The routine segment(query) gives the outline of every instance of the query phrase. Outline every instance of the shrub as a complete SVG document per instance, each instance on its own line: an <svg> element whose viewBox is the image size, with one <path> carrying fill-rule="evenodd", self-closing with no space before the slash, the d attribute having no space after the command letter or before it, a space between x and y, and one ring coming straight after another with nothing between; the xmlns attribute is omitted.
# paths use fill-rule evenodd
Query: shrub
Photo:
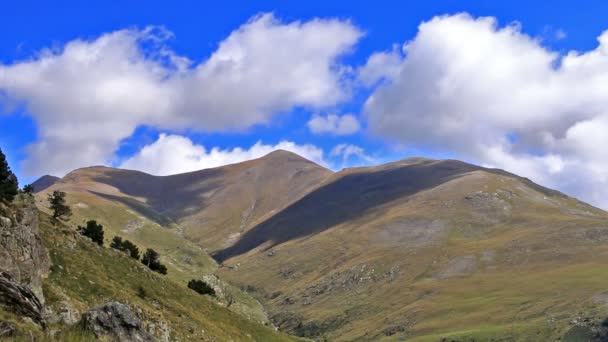
<svg viewBox="0 0 608 342"><path fill-rule="evenodd" d="M215 290L208 284L205 282L201 280L197 280L193 279L188 282L188 287L198 293L203 295L207 294L213 296L217 295L216 294Z"/></svg>
<svg viewBox="0 0 608 342"><path fill-rule="evenodd" d="M144 299L149 296L148 295L147 292L144 287L140 286L138 286L136 290L136 295L141 298Z"/></svg>
<svg viewBox="0 0 608 342"><path fill-rule="evenodd" d="M24 186L23 191L23 193L28 194L30 194L34 193L34 188L32 184L27 184L29 185Z"/></svg>
<svg viewBox="0 0 608 342"><path fill-rule="evenodd" d="M90 238L94 242L101 246L103 246L104 233L102 224L97 224L96 220L91 220L87 222L86 227L78 226L78 231L83 235Z"/></svg>
<svg viewBox="0 0 608 342"><path fill-rule="evenodd" d="M152 270L161 274L167 274L167 267L162 264L161 264L159 260L160 256L157 252L152 249L148 248L144 254L141 260L142 263Z"/></svg>
<svg viewBox="0 0 608 342"><path fill-rule="evenodd" d="M139 260L140 256L138 247L134 244L128 240L123 241L121 237L117 236L115 236L112 241L110 247L128 253L130 257L134 259Z"/></svg>

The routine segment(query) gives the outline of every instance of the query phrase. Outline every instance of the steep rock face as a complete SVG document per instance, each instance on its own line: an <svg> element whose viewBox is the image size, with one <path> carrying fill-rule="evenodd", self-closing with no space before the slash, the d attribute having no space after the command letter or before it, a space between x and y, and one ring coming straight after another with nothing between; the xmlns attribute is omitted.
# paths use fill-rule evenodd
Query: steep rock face
<svg viewBox="0 0 608 342"><path fill-rule="evenodd" d="M37 295L39 300L43 303L42 288L42 278L47 276L50 265L48 253L42 242L38 227L39 215L32 196L20 195L10 206L0 203L0 270L10 276L15 283L27 286Z"/></svg>
<svg viewBox="0 0 608 342"><path fill-rule="evenodd" d="M127 305L117 302L110 302L101 306L93 308L88 311L84 314L82 319L84 328L93 332L99 339L103 336L109 336L116 341L135 341L150 342L156 340L144 330L140 320L131 310Z"/></svg>
<svg viewBox="0 0 608 342"><path fill-rule="evenodd" d="M43 305L36 294L34 294L29 287L16 283L10 275L2 272L0 275L0 305L10 311L20 316L28 317L41 326L46 327L45 321L43 317Z"/></svg>

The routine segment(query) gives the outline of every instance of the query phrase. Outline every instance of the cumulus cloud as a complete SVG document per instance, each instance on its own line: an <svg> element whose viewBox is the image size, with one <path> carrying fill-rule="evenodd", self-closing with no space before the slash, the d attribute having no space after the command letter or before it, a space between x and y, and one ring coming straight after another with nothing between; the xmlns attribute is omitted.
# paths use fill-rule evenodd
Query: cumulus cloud
<svg viewBox="0 0 608 342"><path fill-rule="evenodd" d="M360 125L356 117L351 114L345 114L341 116L333 114L323 116L316 114L308 121L307 125L310 131L316 134L350 135L359 131Z"/></svg>
<svg viewBox="0 0 608 342"><path fill-rule="evenodd" d="M364 105L369 126L374 133L398 143L435 150L451 151L461 158L514 171L545 185L555 187L604 207L608 207L608 143L608 70L608 31L600 34L597 48L584 52L571 51L562 55L543 46L540 41L523 33L517 23L500 27L492 17L474 18L466 14L437 17L420 25L416 37L403 45L402 50L375 53L361 70L368 70L367 84L385 77ZM401 60L395 64L396 54Z"/></svg>
<svg viewBox="0 0 608 342"><path fill-rule="evenodd" d="M38 123L38 140L28 148L28 157L23 166L27 174L51 173L59 175L77 167L109 162L122 139L129 137L137 126L144 124L161 129L180 129L185 128L206 131L242 130L256 124L265 124L274 114L299 106L316 109L331 106L349 97L349 88L346 81L348 68L338 63L337 59L350 50L363 34L349 22L335 19L315 19L308 21L281 22L270 13L255 17L231 33L207 60L196 63L172 51L166 44L173 34L162 28L128 29L104 34L93 40L76 39L57 49L45 49L31 59L0 66L0 99L5 107L22 106Z"/></svg>
<svg viewBox="0 0 608 342"><path fill-rule="evenodd" d="M376 159L366 154L364 149L356 145L344 143L336 145L330 152L330 157L340 158L341 160L342 167L347 166L348 162L351 161L356 160L357 162L372 163L376 162Z"/></svg>
<svg viewBox="0 0 608 342"><path fill-rule="evenodd" d="M145 146L137 153L123 162L120 166L122 168L138 170L156 175L168 175L227 165L261 157L273 151L280 149L290 151L321 165L327 165L323 155L323 150L313 145L307 144L299 145L290 141L282 141L275 145L270 145L259 142L248 148L237 147L232 149L222 149L214 147L208 150L205 146L193 143L188 137L178 135L161 134L156 142Z"/></svg>

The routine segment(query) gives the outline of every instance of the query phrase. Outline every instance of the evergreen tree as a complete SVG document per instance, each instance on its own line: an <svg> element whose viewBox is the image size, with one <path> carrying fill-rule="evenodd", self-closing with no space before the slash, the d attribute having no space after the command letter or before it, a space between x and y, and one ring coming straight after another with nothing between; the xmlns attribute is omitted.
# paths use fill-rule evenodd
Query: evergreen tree
<svg viewBox="0 0 608 342"><path fill-rule="evenodd" d="M141 262L149 268L154 271L163 274L167 274L167 268L162 264L161 264L159 260L160 256L157 252L152 249L148 248L144 254L142 258Z"/></svg>
<svg viewBox="0 0 608 342"><path fill-rule="evenodd" d="M33 194L34 192L34 188L32 184L30 184L26 185L23 189L23 192L27 194Z"/></svg>
<svg viewBox="0 0 608 342"><path fill-rule="evenodd" d="M198 293L203 295L208 294L212 296L215 296L216 294L215 290L208 284L205 282L201 280L194 280L194 279L189 281L187 286L191 289Z"/></svg>
<svg viewBox="0 0 608 342"><path fill-rule="evenodd" d="M48 195L48 200L50 204L50 208L53 212L53 219L63 218L67 218L72 215L71 209L66 203L66 193L61 191L56 190L51 194Z"/></svg>
<svg viewBox="0 0 608 342"><path fill-rule="evenodd" d="M140 255L139 254L139 250L137 246L128 240L123 241L121 237L117 236L115 236L112 241L110 247L121 251L126 252L130 255L130 257L134 259L139 260Z"/></svg>
<svg viewBox="0 0 608 342"><path fill-rule="evenodd" d="M128 252L131 258L138 260L140 257L140 255L138 247L134 244L128 240L125 240L123 243L124 250Z"/></svg>
<svg viewBox="0 0 608 342"><path fill-rule="evenodd" d="M124 251L122 238L118 236L115 236L112 240L111 244L110 245L111 248L116 249L122 251Z"/></svg>
<svg viewBox="0 0 608 342"><path fill-rule="evenodd" d="M19 191L17 178L12 172L9 166L5 156L0 148L0 200L8 201L12 201Z"/></svg>
<svg viewBox="0 0 608 342"><path fill-rule="evenodd" d="M87 222L86 227L78 226L78 231L83 235L90 238L94 242L101 246L103 245L103 241L104 235L103 227L100 223L99 225L95 220L91 220Z"/></svg>

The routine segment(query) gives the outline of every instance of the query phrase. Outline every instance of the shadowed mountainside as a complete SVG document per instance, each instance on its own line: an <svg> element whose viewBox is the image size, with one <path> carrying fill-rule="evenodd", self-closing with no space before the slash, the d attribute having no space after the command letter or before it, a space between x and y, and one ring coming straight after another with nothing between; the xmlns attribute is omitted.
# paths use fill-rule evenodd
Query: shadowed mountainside
<svg viewBox="0 0 608 342"><path fill-rule="evenodd" d="M40 192L48 188L53 185L58 181L62 179L60 178L55 176L47 175L46 175L41 177L33 183L31 184L34 188L34 192Z"/></svg>
<svg viewBox="0 0 608 342"><path fill-rule="evenodd" d="M527 180L501 170L484 168L454 160L437 161L428 159L415 158L378 167L362 168L341 172L330 182L310 193L261 224L247 231L237 243L213 255L219 262L247 252L259 246L268 243L265 248L271 248L286 241L318 233L337 225L366 215L369 209L376 208L395 200L407 200L408 196L433 188L441 184L475 171L483 171L520 179L545 194L564 196L558 192L537 185Z"/></svg>
<svg viewBox="0 0 608 342"><path fill-rule="evenodd" d="M451 160L412 158L379 166L348 169L334 173L296 155L280 151L257 160L174 176L157 177L134 171L98 167L76 170L46 190L63 189L79 212L102 211L125 236L154 244L170 257L169 267L189 269L181 260L185 255L177 240L200 246L223 263L215 273L249 292L265 305L271 319L280 329L306 338L338 340L393 340L436 341L445 338L462 339L553 340L562 338L579 316L596 323L608 314L608 268L602 260L608 259L608 215L604 211L510 173ZM157 223L158 227L137 226L135 214ZM175 235L175 244L166 244L167 231Z"/></svg>
<svg viewBox="0 0 608 342"><path fill-rule="evenodd" d="M212 250L219 250L231 245L244 232L275 213L316 187L333 174L331 171L290 152L279 150L258 159L222 167L169 176L155 176L137 171L117 169L99 166L76 170L70 173L46 191L58 189L70 192L88 193L120 204L161 225L178 224L186 237Z"/></svg>

